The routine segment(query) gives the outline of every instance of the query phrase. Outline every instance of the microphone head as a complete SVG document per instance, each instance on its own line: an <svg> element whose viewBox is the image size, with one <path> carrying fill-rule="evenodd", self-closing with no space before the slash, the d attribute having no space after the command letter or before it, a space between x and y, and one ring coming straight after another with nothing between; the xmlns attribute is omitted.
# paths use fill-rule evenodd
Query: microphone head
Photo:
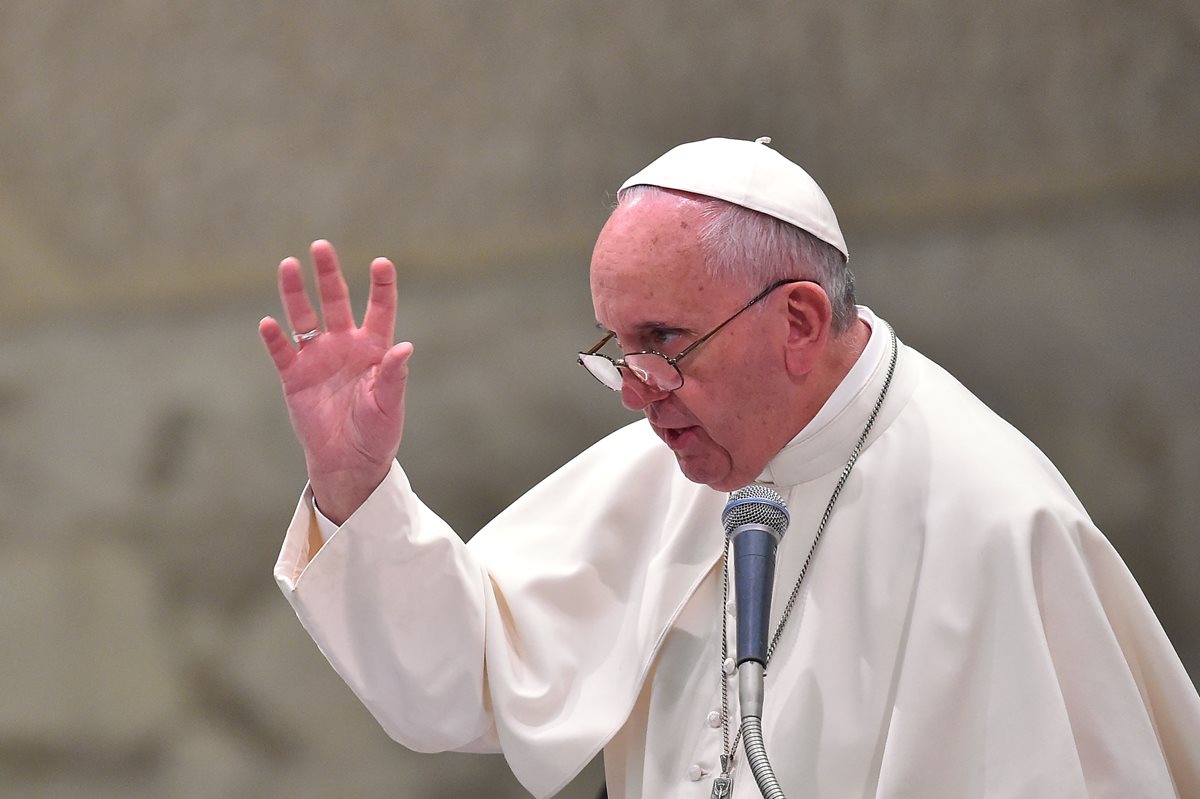
<svg viewBox="0 0 1200 799"><path fill-rule="evenodd" d="M740 527L749 524L762 525L774 531L778 537L782 537L790 522L790 516L783 498L774 490L757 484L753 484L731 492L729 500L722 513L722 520L726 535L730 535Z"/></svg>

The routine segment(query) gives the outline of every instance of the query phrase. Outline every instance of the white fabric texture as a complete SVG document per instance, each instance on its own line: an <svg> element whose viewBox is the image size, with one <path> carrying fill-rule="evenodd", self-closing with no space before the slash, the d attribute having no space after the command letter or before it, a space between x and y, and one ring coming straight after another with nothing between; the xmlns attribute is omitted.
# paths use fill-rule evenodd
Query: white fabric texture
<svg viewBox="0 0 1200 799"><path fill-rule="evenodd" d="M931 361L901 344L892 390L822 539L802 594L768 670L763 728L768 752L785 794L815 799L1200 797L1200 699L1136 583L1056 470L1037 449ZM275 568L278 583L326 657L394 739L418 751L503 751L517 778L537 797L553 796L603 747L611 799L708 797L721 749L721 731L708 720L720 706L720 615L727 612L733 640L733 607L721 608L722 493L688 482L645 422L634 423L599 442L522 497L466 544L412 493L400 466L308 562L311 502L302 497ZM793 521L780 547L773 614L778 618L833 487L882 385L886 356L840 411L791 441L763 474L787 499ZM734 797L760 796L740 752Z"/></svg>

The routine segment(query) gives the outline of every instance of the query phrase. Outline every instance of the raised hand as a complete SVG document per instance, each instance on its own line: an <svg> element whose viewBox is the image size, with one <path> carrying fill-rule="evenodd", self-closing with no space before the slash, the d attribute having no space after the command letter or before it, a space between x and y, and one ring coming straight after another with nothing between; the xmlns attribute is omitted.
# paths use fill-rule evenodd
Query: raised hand
<svg viewBox="0 0 1200 799"><path fill-rule="evenodd" d="M286 318L295 335L293 340L273 317L262 319L258 329L279 374L291 422L305 454L310 484L322 513L336 523L343 523L384 479L400 444L404 418L404 397L412 346L409 342L392 344L397 297L395 268L388 259L378 258L370 266L371 286L362 326L356 328L347 288L332 244L320 239L311 245L324 328L306 293L298 259L290 257L281 262L278 272L279 290Z"/></svg>

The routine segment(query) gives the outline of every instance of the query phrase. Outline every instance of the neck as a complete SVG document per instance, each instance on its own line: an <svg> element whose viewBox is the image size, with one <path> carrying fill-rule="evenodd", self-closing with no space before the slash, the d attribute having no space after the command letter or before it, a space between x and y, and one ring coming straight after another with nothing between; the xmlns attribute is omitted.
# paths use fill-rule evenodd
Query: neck
<svg viewBox="0 0 1200 799"><path fill-rule="evenodd" d="M797 408L797 416L793 436L799 433L816 415L845 378L864 351L870 338L871 328L860 318L856 318L850 328L831 339L817 366L804 378L803 405Z"/></svg>
<svg viewBox="0 0 1200 799"><path fill-rule="evenodd" d="M835 362L837 379L834 385L841 382L865 350L871 335L871 329L863 319L856 317L852 326L831 341L831 360Z"/></svg>

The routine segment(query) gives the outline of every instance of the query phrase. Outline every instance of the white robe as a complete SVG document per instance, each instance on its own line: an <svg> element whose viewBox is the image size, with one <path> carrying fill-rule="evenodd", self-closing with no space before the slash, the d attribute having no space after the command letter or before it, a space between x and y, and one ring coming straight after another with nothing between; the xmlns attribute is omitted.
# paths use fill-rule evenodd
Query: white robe
<svg viewBox="0 0 1200 799"><path fill-rule="evenodd" d="M1135 581L1056 470L1037 449L936 365L903 344L888 399L837 505L768 671L763 728L768 753L785 794L808 799L943 799L1200 797L1200 699ZM281 588L329 661L394 739L417 751L503 751L517 778L537 797L553 796L602 748L611 799L708 797L720 754L721 615L734 609L721 607L722 493L688 482L644 421L608 436L531 490L466 544L413 494L399 466L309 562L310 494L301 499L274 572ZM773 615L778 618L836 481L880 391L886 357L841 412L790 442L762 476L784 495L793 517L779 551ZM734 797L760 796L740 752ZM736 725L736 676L728 682Z"/></svg>

